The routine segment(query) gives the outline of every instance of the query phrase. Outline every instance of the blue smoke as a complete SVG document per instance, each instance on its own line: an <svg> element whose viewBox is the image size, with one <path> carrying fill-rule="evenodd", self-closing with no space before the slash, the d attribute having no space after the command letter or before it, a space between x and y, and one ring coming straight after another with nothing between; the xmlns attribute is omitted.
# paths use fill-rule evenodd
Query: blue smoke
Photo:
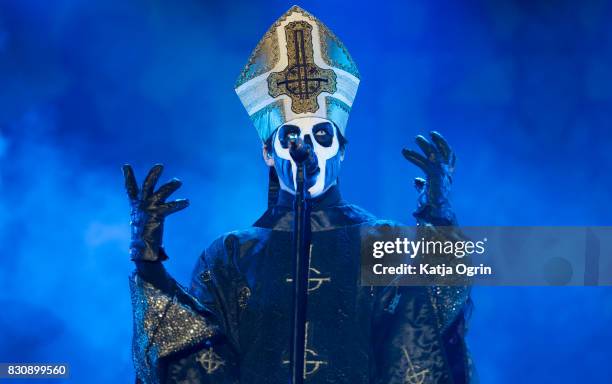
<svg viewBox="0 0 612 384"><path fill-rule="evenodd" d="M186 282L198 254L215 238L226 231L248 227L266 207L267 170L261 160L261 145L232 87L249 54L269 25L292 4L285 2L220 2L54 1L1 1L0 7L0 362L69 362L72 367L72 383L126 382L133 378L130 353L131 315L127 284L129 220L120 167L125 162L134 164L139 180L156 161L166 164L165 177L179 176L185 184L176 196L191 198L192 206L168 220L165 241L171 259L166 266L179 281ZM410 223L416 195L411 182L420 173L399 154L417 134L439 129L459 154L454 190L456 211L463 225L610 225L611 208L612 32L608 2L507 2L373 2L306 1L301 5L322 19L341 37L361 69L362 82L348 127L348 146L340 183L345 198L382 217ZM612 367L606 363L612 338L612 290L605 288L477 288L469 339L483 383L607 382L612 375Z"/></svg>

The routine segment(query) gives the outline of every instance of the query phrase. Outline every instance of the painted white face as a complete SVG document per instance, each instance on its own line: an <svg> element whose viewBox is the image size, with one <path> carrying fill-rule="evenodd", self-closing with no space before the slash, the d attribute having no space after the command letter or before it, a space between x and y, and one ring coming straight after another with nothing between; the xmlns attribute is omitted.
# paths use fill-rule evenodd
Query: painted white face
<svg viewBox="0 0 612 384"><path fill-rule="evenodd" d="M279 178L281 188L295 195L297 166L289 153L289 135L296 134L306 143L311 145L316 155L320 172L316 177L314 183L308 190L312 198L320 195L336 184L342 158L336 126L328 120L315 117L309 117L292 120L283 125L276 131L273 143L274 155L274 165Z"/></svg>

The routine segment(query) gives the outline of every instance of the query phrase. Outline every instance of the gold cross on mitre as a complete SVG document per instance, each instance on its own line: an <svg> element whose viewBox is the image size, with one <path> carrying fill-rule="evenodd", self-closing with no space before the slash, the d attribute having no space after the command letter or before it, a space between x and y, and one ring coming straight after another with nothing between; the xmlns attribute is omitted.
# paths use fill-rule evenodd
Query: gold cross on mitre
<svg viewBox="0 0 612 384"><path fill-rule="evenodd" d="M265 142L279 126L292 120L308 117L319 117L333 122L344 136L348 118L359 83L359 74L356 66L344 45L322 22L298 6L294 6L279 18L270 28L257 45L237 81L235 90L256 128L261 139Z"/></svg>
<svg viewBox="0 0 612 384"><path fill-rule="evenodd" d="M314 63L312 37L312 26L304 21L295 21L288 24L285 29L288 64L284 71L271 73L268 78L268 84L270 96L277 97L282 94L286 94L292 99L291 108L294 113L316 112L319 108L316 97L322 92L333 94L336 90L336 75L333 70L320 68Z"/></svg>

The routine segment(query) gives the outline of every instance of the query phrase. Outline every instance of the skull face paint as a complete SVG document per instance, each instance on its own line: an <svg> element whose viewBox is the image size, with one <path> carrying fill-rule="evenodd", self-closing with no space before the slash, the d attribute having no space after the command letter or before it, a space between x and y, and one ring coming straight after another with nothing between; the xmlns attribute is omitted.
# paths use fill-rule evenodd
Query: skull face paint
<svg viewBox="0 0 612 384"><path fill-rule="evenodd" d="M314 179L314 183L307 189L311 197L316 197L322 194L335 184L340 170L342 155L336 126L328 120L315 117L310 117L291 120L276 130L274 135L273 148L274 165L279 178L281 188L295 195L297 166L290 154L289 147L289 142L292 135L298 136L307 144L311 146L317 157L319 172Z"/></svg>

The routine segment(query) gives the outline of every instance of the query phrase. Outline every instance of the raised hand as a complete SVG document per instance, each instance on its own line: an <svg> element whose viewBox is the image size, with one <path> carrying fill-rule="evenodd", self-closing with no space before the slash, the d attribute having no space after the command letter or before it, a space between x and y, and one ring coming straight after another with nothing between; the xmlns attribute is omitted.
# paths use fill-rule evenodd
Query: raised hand
<svg viewBox="0 0 612 384"><path fill-rule="evenodd" d="M130 254L133 261L160 261L168 259L162 247L163 227L166 216L183 209L189 205L189 201L185 199L180 199L166 203L166 199L182 185L178 179L174 179L163 185L157 191L153 190L163 170L163 165L157 164L150 170L140 190L138 186L132 167L126 164L123 168L126 189L131 205L131 235Z"/></svg>
<svg viewBox="0 0 612 384"><path fill-rule="evenodd" d="M450 193L456 157L447 142L437 131L430 132L431 141L420 135L416 137L416 143L424 154L408 149L403 149L402 153L405 158L420 168L425 173L426 179L415 178L415 186L419 192L417 207L414 215L419 223L427 223L435 225L454 225L456 220L450 204Z"/></svg>

